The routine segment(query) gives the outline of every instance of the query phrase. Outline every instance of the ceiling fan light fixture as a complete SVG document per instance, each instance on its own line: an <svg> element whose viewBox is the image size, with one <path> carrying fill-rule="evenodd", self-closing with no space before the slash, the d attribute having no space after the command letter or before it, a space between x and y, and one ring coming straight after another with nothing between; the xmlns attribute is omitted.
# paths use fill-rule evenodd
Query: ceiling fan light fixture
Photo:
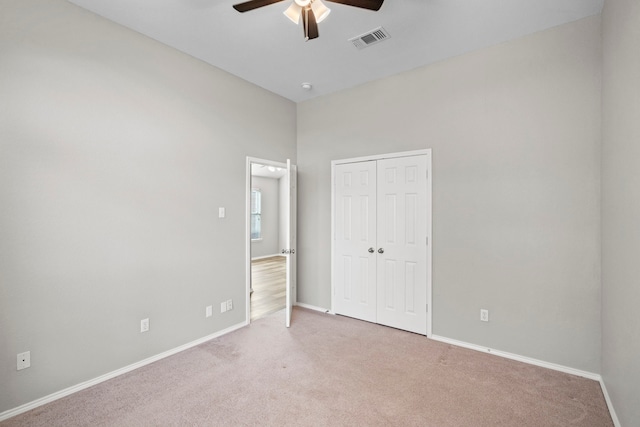
<svg viewBox="0 0 640 427"><path fill-rule="evenodd" d="M311 3L311 7L316 18L316 22L319 23L321 22L330 14L331 10L320 0L313 0Z"/></svg>
<svg viewBox="0 0 640 427"><path fill-rule="evenodd" d="M289 7L284 12L285 16L298 26L302 19L305 41L315 39L319 37L318 24L326 19L331 11L322 0L287 0L291 2ZM385 0L327 0L329 1L363 9L367 9L375 11L379 10ZM250 0L232 5L235 10L242 13L274 4L279 3L284 0Z"/></svg>
<svg viewBox="0 0 640 427"><path fill-rule="evenodd" d="M302 9L302 7L295 1L283 12L286 17L288 18L297 25L298 25L300 20Z"/></svg>

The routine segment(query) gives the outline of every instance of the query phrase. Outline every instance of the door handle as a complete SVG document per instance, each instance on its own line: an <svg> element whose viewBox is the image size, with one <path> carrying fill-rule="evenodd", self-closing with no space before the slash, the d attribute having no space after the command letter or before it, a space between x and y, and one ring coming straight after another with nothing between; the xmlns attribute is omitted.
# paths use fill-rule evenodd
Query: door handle
<svg viewBox="0 0 640 427"><path fill-rule="evenodd" d="M374 251L375 251L373 247L370 247L368 250L369 253L374 253Z"/></svg>
<svg viewBox="0 0 640 427"><path fill-rule="evenodd" d="M382 254L384 253L384 249L383 248L379 248L378 251L378 253Z"/></svg>

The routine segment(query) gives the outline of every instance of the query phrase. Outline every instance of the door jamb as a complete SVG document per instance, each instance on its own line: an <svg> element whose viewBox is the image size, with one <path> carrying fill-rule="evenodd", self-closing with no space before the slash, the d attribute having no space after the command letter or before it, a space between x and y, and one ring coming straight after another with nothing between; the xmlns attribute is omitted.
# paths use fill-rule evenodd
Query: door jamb
<svg viewBox="0 0 640 427"><path fill-rule="evenodd" d="M427 329L426 335L429 339L432 335L433 313L432 284L432 248L433 244L432 231L432 218L433 214L432 193L432 182L433 178L432 165L432 149L418 150L392 153L337 160L331 161L331 312L335 314L335 267L334 263L335 245L335 167L341 164L354 163L377 160L425 155L427 156L427 173L429 174L427 180L427 197L429 209L426 221L428 242L427 247Z"/></svg>

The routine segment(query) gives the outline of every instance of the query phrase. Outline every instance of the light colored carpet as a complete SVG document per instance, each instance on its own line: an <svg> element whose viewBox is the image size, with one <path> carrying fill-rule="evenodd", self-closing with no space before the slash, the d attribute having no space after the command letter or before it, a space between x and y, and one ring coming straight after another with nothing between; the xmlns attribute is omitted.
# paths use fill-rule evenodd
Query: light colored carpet
<svg viewBox="0 0 640 427"><path fill-rule="evenodd" d="M263 318L240 330L0 423L1 427L18 426L362 426L536 426L613 426L598 382L429 340L422 336L347 318L296 308L291 329L284 328L284 311Z"/></svg>

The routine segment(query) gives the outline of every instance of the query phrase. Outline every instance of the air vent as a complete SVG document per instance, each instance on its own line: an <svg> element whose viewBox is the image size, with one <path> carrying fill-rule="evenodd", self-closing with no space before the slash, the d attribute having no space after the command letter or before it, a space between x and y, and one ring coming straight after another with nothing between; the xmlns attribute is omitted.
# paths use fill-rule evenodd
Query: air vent
<svg viewBox="0 0 640 427"><path fill-rule="evenodd" d="M357 49L362 49L390 38L390 34L382 27L377 28L359 36L349 39L354 45Z"/></svg>

